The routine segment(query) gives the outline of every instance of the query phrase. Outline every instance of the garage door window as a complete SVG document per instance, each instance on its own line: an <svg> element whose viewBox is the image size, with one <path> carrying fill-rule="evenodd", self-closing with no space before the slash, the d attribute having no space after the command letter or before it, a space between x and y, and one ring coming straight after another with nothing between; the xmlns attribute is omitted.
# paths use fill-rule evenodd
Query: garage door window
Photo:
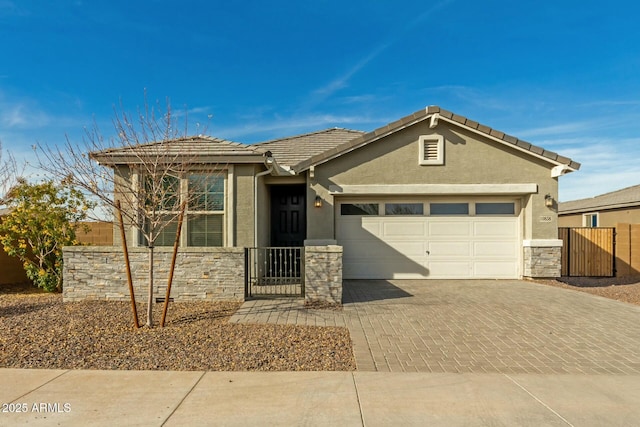
<svg viewBox="0 0 640 427"><path fill-rule="evenodd" d="M422 203L385 203L385 215L424 215L424 208Z"/></svg>
<svg viewBox="0 0 640 427"><path fill-rule="evenodd" d="M515 215L515 207L514 203L476 203L475 207L476 209L476 215Z"/></svg>
<svg viewBox="0 0 640 427"><path fill-rule="evenodd" d="M469 203L430 203L430 215L469 215Z"/></svg>
<svg viewBox="0 0 640 427"><path fill-rule="evenodd" d="M363 216L378 215L378 203L360 203L358 204L341 204L341 215L352 215Z"/></svg>

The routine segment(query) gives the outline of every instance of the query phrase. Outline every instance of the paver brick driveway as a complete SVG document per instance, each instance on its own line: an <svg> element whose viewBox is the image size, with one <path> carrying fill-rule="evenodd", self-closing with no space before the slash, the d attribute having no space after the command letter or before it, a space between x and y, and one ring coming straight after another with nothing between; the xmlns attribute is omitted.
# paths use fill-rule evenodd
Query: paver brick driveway
<svg viewBox="0 0 640 427"><path fill-rule="evenodd" d="M588 294L519 280L399 280L383 281L362 280L344 282L343 311L304 309L300 300L247 301L230 321L251 323L258 322L348 326L351 334L358 370L371 371L543 373L593 373L640 374L640 307L598 297Z"/></svg>

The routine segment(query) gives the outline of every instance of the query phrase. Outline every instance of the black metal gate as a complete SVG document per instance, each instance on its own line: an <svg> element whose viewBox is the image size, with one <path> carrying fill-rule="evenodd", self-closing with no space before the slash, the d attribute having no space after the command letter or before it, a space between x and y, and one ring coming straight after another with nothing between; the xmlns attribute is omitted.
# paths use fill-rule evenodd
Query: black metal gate
<svg viewBox="0 0 640 427"><path fill-rule="evenodd" d="M304 297L304 247L252 247L245 249L245 298L276 297Z"/></svg>

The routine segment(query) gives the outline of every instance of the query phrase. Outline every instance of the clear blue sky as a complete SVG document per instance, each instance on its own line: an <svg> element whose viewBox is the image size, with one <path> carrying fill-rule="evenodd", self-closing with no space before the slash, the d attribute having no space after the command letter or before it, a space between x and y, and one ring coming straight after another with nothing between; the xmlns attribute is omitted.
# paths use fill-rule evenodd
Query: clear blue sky
<svg viewBox="0 0 640 427"><path fill-rule="evenodd" d="M430 105L437 105L581 162L582 170L560 178L560 199L564 201L591 196L640 183L640 1L565 0L554 2L498 0L390 1L375 0L243 1L0 0L0 141L19 158L29 156L33 143L60 144L66 133L76 140L95 118L105 134L109 134L113 107L121 101L129 112L142 104L145 89L152 100L170 98L173 109L189 111L194 134L206 124L208 134L240 142L250 143L337 126L368 131Z"/></svg>

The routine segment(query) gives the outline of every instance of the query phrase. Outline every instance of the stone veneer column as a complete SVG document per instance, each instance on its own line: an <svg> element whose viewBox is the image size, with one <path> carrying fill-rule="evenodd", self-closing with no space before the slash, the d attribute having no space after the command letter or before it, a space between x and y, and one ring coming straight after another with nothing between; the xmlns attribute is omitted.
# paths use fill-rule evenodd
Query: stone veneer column
<svg viewBox="0 0 640 427"><path fill-rule="evenodd" d="M546 240L524 240L523 245L524 269L523 276L531 278L553 278L561 276L561 260L562 240L554 239Z"/></svg>
<svg viewBox="0 0 640 427"><path fill-rule="evenodd" d="M305 246L305 302L317 303L342 304L342 259L343 247L335 245L330 245L326 246Z"/></svg>

